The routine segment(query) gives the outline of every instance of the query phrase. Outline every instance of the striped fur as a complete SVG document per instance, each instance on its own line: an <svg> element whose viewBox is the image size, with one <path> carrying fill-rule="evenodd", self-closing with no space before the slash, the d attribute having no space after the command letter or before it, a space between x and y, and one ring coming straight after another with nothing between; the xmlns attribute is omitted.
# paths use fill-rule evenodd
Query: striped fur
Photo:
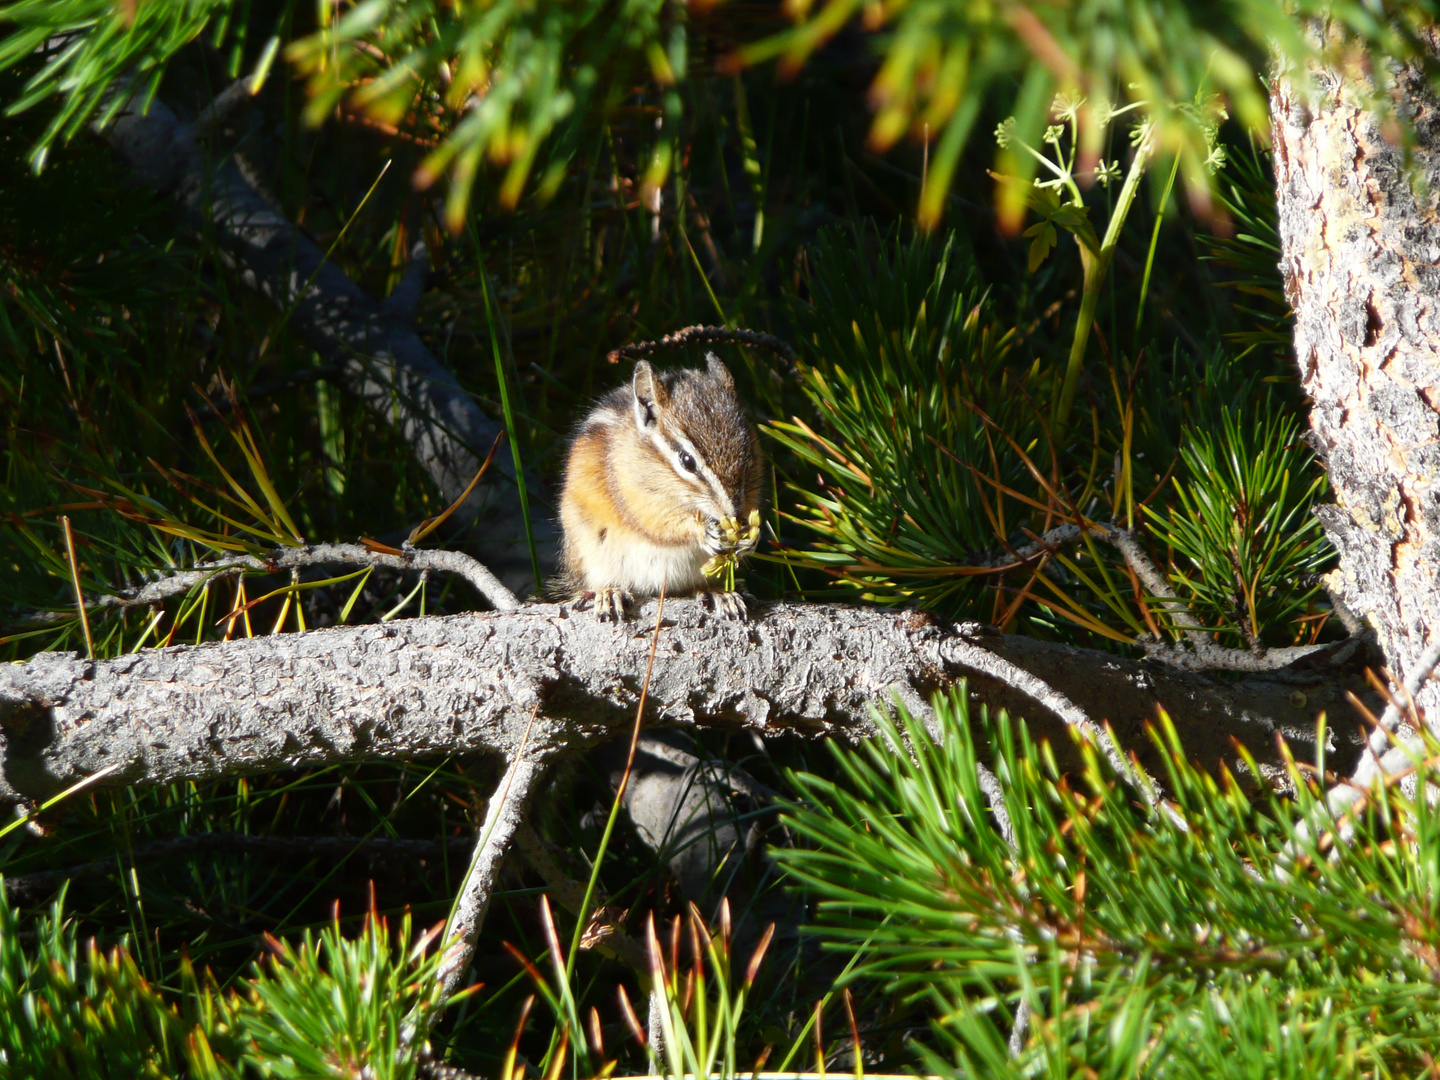
<svg viewBox="0 0 1440 1080"><path fill-rule="evenodd" d="M709 590L702 568L710 557L727 549L722 520L731 516L743 522L759 507L763 473L758 434L736 394L733 378L720 360L710 353L705 370L689 369L658 373L645 361L637 362L631 383L606 395L581 423L569 453L561 501L564 541L561 573L555 591L573 597L594 592L602 614L621 615L627 595L657 595L663 582L669 596Z"/></svg>

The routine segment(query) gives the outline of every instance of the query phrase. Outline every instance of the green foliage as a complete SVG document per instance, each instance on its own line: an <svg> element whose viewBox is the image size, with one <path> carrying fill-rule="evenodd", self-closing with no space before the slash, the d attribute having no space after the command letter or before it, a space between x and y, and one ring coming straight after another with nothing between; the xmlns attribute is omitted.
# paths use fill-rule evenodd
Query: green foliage
<svg viewBox="0 0 1440 1080"><path fill-rule="evenodd" d="M801 418L771 423L766 430L805 466L791 486L802 512L793 519L821 536L814 551L785 553L794 564L821 570L869 600L953 610L973 601L982 586L967 567L1015 525L1023 509L1008 492L1021 484L1025 468L1011 441L1033 451L1037 424L1027 413L1025 374L1006 364L1014 333L995 326L963 242L951 234L942 247L929 239L904 240L859 230L852 236L831 233L811 254L808 302L795 307L804 350L813 358L800 368L802 391L825 425L819 432Z"/></svg>
<svg viewBox="0 0 1440 1080"><path fill-rule="evenodd" d="M178 326L177 309L193 297L194 283L185 284L185 268L192 251L185 243L157 240L161 219L152 197L124 186L105 148L82 144L72 151L66 166L37 178L23 163L40 118L29 113L0 126L0 357L0 413L4 418L5 465L0 484L0 545L8 572L0 576L0 607L13 614L74 608L74 596L58 516L90 501L56 480L56 473L87 481L121 472L152 455L171 460L172 435L163 422L175 411L173 387L152 377L165 355L193 353L194 339ZM165 547L116 519L97 525L92 519L79 525L81 573L86 589L107 591L136 571L171 562ZM78 620L51 622L39 636L57 645L80 640ZM18 86L17 74L0 72L0 92ZM99 569L120 568L113 578Z"/></svg>
<svg viewBox="0 0 1440 1080"><path fill-rule="evenodd" d="M25 925L35 935L28 949L22 942L22 923L12 906L0 895L0 1041L0 1077L29 1078L171 1077L178 1076L186 1025L153 985L145 979L123 945L103 954L93 940L82 951L73 926L64 919L58 899L50 913Z"/></svg>
<svg viewBox="0 0 1440 1080"><path fill-rule="evenodd" d="M567 428L593 395L625 378L599 359L609 347L718 318L801 339L799 378L743 354L731 362L748 398L776 417L778 504L820 542L783 556L807 585L823 574L844 593L1086 640L1140 637L1144 599L1111 549L1080 544L1020 567L1009 550L1074 517L1154 522L1152 555L1224 641L1294 641L1315 565L1314 462L1281 431L1285 399L1206 335L1231 326L1161 197L1149 255L1116 225L1114 268L1098 278L1084 265L1125 164L1123 130L1096 122L1120 86L1155 143L1192 185L1205 174L1206 118L1178 106L1201 88L1255 96L1275 25L1282 56L1306 53L1280 2L955 6L927 0L875 8L870 35L845 35L796 82L728 76L726 49L758 60L776 23L739 4L709 12L650 0L457 7L419 0L300 6L29 0L0 8L0 100L32 106L0 132L0 407L7 420L0 549L6 659L81 644L59 514L75 522L81 590L90 598L238 549L360 535L399 540L441 509L398 435L316 372L317 359L204 238L184 238L83 139L52 155L43 183L19 166L102 115L118 77L147 95L168 65L164 94L191 116L262 47L271 20L305 86L277 79L207 143L217 156L235 151L356 282L378 297L394 285L417 235L429 242L436 269L417 326L466 388L524 438L525 464L554 475ZM1092 760L1083 801L1023 736L997 725L990 747L1023 839L1023 859L998 841L973 782L956 798L964 730L916 758L879 751L848 770L871 786L857 811L846 780L829 790L847 848L796 854L796 867L829 884L837 945L868 943L851 973L867 1057L908 1068L926 1048L884 1039L933 1012L931 1071L1007 1076L1042 1073L1322 1075L1401 1063L1433 1033L1431 884L1416 871L1420 808L1388 796L1343 865L1308 861L1286 889L1271 881L1295 808L1243 798L1175 764L1174 798L1193 830L1181 835ZM63 1014L139 1069L213 1077L414 1071L400 1040L427 985L406 928L345 940L324 906L377 878L390 906L443 915L459 880L446 858L419 867L226 851L131 865L125 855L155 840L204 834L453 837L472 827L488 775L467 762L422 768L370 766L76 797L4 838L7 875L115 862L110 876L75 873L76 924L6 915L7 1017L43 1000L16 1060L48 1066ZM724 937L692 926L690 970L665 967L675 1072L737 1071L748 1050L816 1035L822 1057L848 1036L802 1025L842 964L782 972L763 997L732 971ZM212 582L153 610L95 612L96 654L407 612L413 581L380 573L355 581L250 577L247 594ZM559 932L532 919L534 877L499 888L476 959L492 989L459 1004L436 1035L468 1070L495 1074L524 981L498 943L543 957ZM1014 111L1013 139L996 168L1028 179L1021 141L1052 148L1076 190L1037 188L1036 263L989 228L990 181L958 157L969 132ZM563 1036L575 1059L630 977L574 950L555 964L555 1017L526 1066L564 1073ZM1229 171L1223 198L1242 230L1230 269L1267 311L1277 287L1262 156ZM669 879L620 829L604 859L578 864L618 921L674 914ZM544 807L545 829L590 859L611 792L606 777ZM1074 325L1095 337L1066 440L1046 433ZM1333 5L1362 43L1411 40L1404 6ZM448 225L492 198L516 213L480 217L462 242L447 242L430 201L406 184L449 176ZM914 134L930 144L880 159L860 147L871 49L882 52L873 150ZM925 224L964 209L971 236L901 241L917 198ZM858 7L790 4L813 46ZM1063 141L1044 131L1067 70L1086 73ZM250 423L186 419L232 382ZM1021 999L1035 1010L1024 1057L1008 1060L1009 1020ZM70 53L41 71L33 43L73 24ZM639 1047L610 1035L590 1058L642 1065ZM469 606L434 580L427 611ZM1022 186L1001 191L1003 224L1017 225ZM125 941L137 950L86 954L75 940ZM292 941L249 970L263 933ZM363 206L360 195L392 154L398 165ZM188 975L187 952L235 994ZM1228 49L1208 73L1197 60L1212 38ZM1134 164L1138 192L1128 220L1152 227ZM1258 586L1235 604L1235 564ZM1245 408L1210 432L1220 402ZM847 224L814 242L816 221Z"/></svg>
<svg viewBox="0 0 1440 1080"><path fill-rule="evenodd" d="M236 1026L247 1042L249 1059L263 1074L287 1080L317 1077L374 1077L378 1080L409 1080L415 1076L423 1044L413 1038L418 1013L437 1006L435 975L442 958L441 950L425 953L444 923L412 942L410 916L407 912L393 936L385 919L371 914L361 935L351 940L343 936L337 919L317 937L307 930L299 946L271 939L272 959L259 964L243 1004L235 1011Z"/></svg>
<svg viewBox="0 0 1440 1080"><path fill-rule="evenodd" d="M0 281L0 349L19 354L41 345L50 353L57 341L66 353L78 348L94 349L112 363L125 363L130 328L118 316L125 306L162 299L175 257L145 241L143 233L157 215L148 201L122 190L116 179L107 175L108 154L88 150L76 152L78 168L59 170L42 180L32 175L23 161L38 127L24 118L0 125ZM20 90L20 75L15 71L0 73L0 98Z"/></svg>
<svg viewBox="0 0 1440 1080"><path fill-rule="evenodd" d="M872 146L886 149L906 134L936 141L928 185L919 204L919 220L933 226L942 218L955 169L984 101L1010 80L1018 81L1014 111L1020 137L1037 146L1046 127L1048 102L1056 89L1097 97L1080 119L1090 154L1100 152L1110 96L1141 107L1162 147L1181 154L1186 183L1197 197L1211 187L1205 166L1209 154L1203 121L1170 103L1194 101L1203 91L1223 94L1246 127L1261 130L1268 122L1266 93L1259 77L1277 54L1291 69L1304 72L1313 59L1336 61L1354 52L1365 54L1374 72L1395 58L1428 60L1424 25L1438 13L1433 0L1307 0L1294 4L1257 0L1219 6L1207 0L1094 0L1011 9L999 4L917 0L876 7L858 0L799 0L787 6L796 26L743 48L742 55L752 62L780 55L792 69L856 17L875 35L884 57L870 90L878 109L869 135ZM1035 174L1035 162L1012 150L1001 154L999 171L1027 180ZM1325 18L1333 33L1321 45L1303 32L1302 19ZM1018 222L1023 190L1002 193L1001 216Z"/></svg>
<svg viewBox="0 0 1440 1080"><path fill-rule="evenodd" d="M1000 148L1022 150L1041 171L1032 181L998 176L1016 189L1023 204L1042 219L1024 232L1031 239L1026 268L1033 275L1057 243L1057 226L1073 234L1078 246L1083 276L1083 289L1065 374L1052 415L1052 437L1063 443L1084 363L1089 337L1102 290L1135 196L1156 148L1154 121L1135 123L1128 136L1134 150L1124 178L1112 200L1103 238L1096 234L1079 180L1085 179L1106 190L1121 177L1119 157L1108 162L1100 156L1086 178L1076 175L1081 141L1081 117L1088 105L1085 99L1072 93L1057 95L1049 110L1054 123L1047 126L1037 148L1017 134L1015 117L1008 118L995 131ZM1208 149L1204 166L1212 172L1225 161L1224 148L1217 145L1218 128L1227 114L1215 95L1198 90L1192 103L1177 110L1193 119ZM1098 130L1089 134L1093 145L1104 143L1114 122L1149 103L1139 100L1119 110L1103 102L1090 121ZM1137 319L1142 313L1155 241L1152 237ZM1182 160L1178 154L1171 172L1171 185ZM1168 183L1162 206L1170 194Z"/></svg>
<svg viewBox="0 0 1440 1080"><path fill-rule="evenodd" d="M507 941L506 948L525 970L534 986L549 1007L556 1024L547 1055L546 1072L562 1070L573 1039L576 1068L588 1076L606 1071L603 1067L597 1071L596 1065L604 1054L597 1035L587 1042L577 1004L578 997L572 979L580 943L582 921L578 926L568 962L563 952L558 932L548 901L542 896L539 906L541 926L553 978L553 983L532 963L522 950ZM523 1005L519 1027L523 1028L533 1001L533 997ZM513 1073L508 1055L502 1076ZM603 839L596 867L603 860L605 843Z"/></svg>
<svg viewBox="0 0 1440 1080"><path fill-rule="evenodd" d="M1246 150L1231 155L1222 182L1218 185L1217 200L1229 215L1233 234L1204 236L1204 242L1210 253L1206 257L1229 275L1222 284L1242 294L1243 300L1235 305L1235 310L1253 319L1253 329L1231 333L1230 339L1245 345L1261 344L1277 350L1290 350L1293 341L1292 316L1276 271L1281 255L1274 176L1267 155L1252 143Z"/></svg>
<svg viewBox="0 0 1440 1080"><path fill-rule="evenodd" d="M163 199L132 189L101 143L76 139L37 179L23 165L44 109L32 109L4 130L3 183L23 187L24 200L1 196L0 259L24 281L53 285L30 318L0 289L18 344L0 338L0 410L7 437L0 493L0 603L5 660L48 648L83 648L60 516L72 519L83 595L90 601L225 554L294 541L376 536L397 544L441 509L402 437L334 382L316 382L317 357L214 248L210 236L187 236ZM410 241L424 234L437 269L419 307L418 328L492 416L502 412L489 328L497 334L527 465L552 475L573 413L625 375L597 360L596 350L714 317L702 274L714 273L728 311L742 323L783 302L768 288L769 263L789 260L808 193L831 190L794 139L772 157L765 140L790 106L758 93L745 117L756 182L730 197L719 180L727 154L737 150L734 80L713 81L689 103L714 124L686 164L706 178L680 206L704 214L677 223L667 187L664 218L633 202L655 133L652 115L618 123L553 202L477 223L473 240L451 243L432 224L431 206L394 168L343 236L339 232L380 167L368 168L373 130L335 123L316 134L298 129L302 95L286 101L280 79L238 114L262 125L244 147L248 162L351 278L378 297L399 276ZM323 928L334 896L353 909L372 878L388 911L409 903L429 921L448 910L464 868L453 844L471 834L491 778L484 762L351 766L205 783L83 793L1 840L7 875L74 874L70 894L80 937L115 943L128 932L146 979L173 994L182 951L248 993L249 966L266 933L287 940ZM416 576L377 571L361 582L265 574L210 584L151 608L91 610L96 655L415 613ZM436 1045L472 1071L492 1071L524 988L499 944L506 936L531 947L534 875L498 887L477 960L491 989L447 1012ZM668 869L622 829L597 875L597 895L667 914ZM546 801L546 833L591 859L596 848L585 810L610 792L607 777L581 776L582 798ZM582 1017L596 1004L609 1023L615 1015L615 966L582 951L572 986ZM318 835L356 837L354 856L316 860L283 845ZM442 857L375 855L363 839L449 840ZM424 613L471 608L476 601L449 578L431 578ZM241 1061L216 1032L241 1005L224 995L204 1029L221 1069ZM764 182L790 194L766 205L765 248L756 256L749 198ZM183 847L208 833L239 834L249 845ZM115 268L106 293L81 291L85 273ZM643 1072L643 1050L620 1036L614 1049ZM192 55L173 67L167 94L183 89ZM183 854L147 859L145 849L179 839ZM227 407L230 384L243 407L226 421L204 406ZM487 322L477 262L484 255L493 318ZM207 144L221 154L232 136L226 128ZM745 362L726 355L743 384ZM198 432L185 406L203 412ZM685 229L700 259L682 246Z"/></svg>
<svg viewBox="0 0 1440 1080"><path fill-rule="evenodd" d="M1085 106L1085 99L1062 93L1051 105L1051 116L1059 122L1046 127L1039 150L1016 133L1015 117L1010 117L997 128L996 137L1000 147L1021 149L1044 171L1031 182L1017 181L1024 204L1042 219L1023 234L1031 238L1026 269L1033 275L1057 243L1057 226L1071 233L1078 244L1083 274L1083 289L1065 377L1054 409L1052 423L1056 440L1063 441L1083 365L1096 308L1125 219L1154 150L1152 124L1140 123L1130 133L1134 150L1126 175L1113 204L1103 241L1096 233L1076 175L1076 161L1080 146L1080 112ZM1099 159L1089 178L1106 190L1120 175L1119 160L1108 162ZM1103 139L1104 130L1127 110L1113 110L1106 106L1097 119Z"/></svg>
<svg viewBox="0 0 1440 1080"><path fill-rule="evenodd" d="M660 988L665 1003L659 1014L663 1036L663 1054L650 1050L653 1066L661 1075L677 1080L688 1077L733 1080L759 1068L744 1069L736 1058L745 1006L775 927L770 926L749 960L737 987L734 980L729 903L722 901L718 930L711 932L693 903L688 910L689 971L683 977L677 960L682 921L677 917L672 925L672 962L668 966L652 920L647 925L646 941L653 985Z"/></svg>
<svg viewBox="0 0 1440 1080"><path fill-rule="evenodd" d="M298 546L304 541L265 464L262 448L232 390L224 420L227 432L245 470L239 477L225 466L194 413L189 414L196 441L222 482L216 484L151 462L170 490L154 493L110 475L100 475L102 489L74 483L71 489L90 499L81 508L109 510L120 520L141 526L149 536L130 533L127 538L139 548L112 552L122 566L148 554L151 567L177 570L177 552L167 545L183 541L184 563L192 566L234 553L258 554L278 546ZM227 637L243 627L246 636L252 636L251 609L273 598L283 598L283 606L271 632L282 630L293 610L297 629L306 629L302 593L358 579L339 621L344 623L370 576L368 570L300 583L297 579L254 598L247 597L243 577L266 579L270 574L263 564L245 568L237 577L231 596L231 611L219 621ZM197 640L206 633L213 574L190 586L170 633L194 619ZM53 578L69 578L69 564L21 517L10 526L46 561ZM96 608L95 618L120 633L116 648L123 647L127 628L123 608ZM80 591L94 601L113 590L111 584L92 571L79 576ZM130 648L142 648L158 629L159 618L155 618ZM161 496L178 498L187 510L172 511ZM61 643L73 633L73 626L64 626ZM68 607L75 603L73 593L66 598Z"/></svg>
<svg viewBox="0 0 1440 1080"><path fill-rule="evenodd" d="M1116 551L1087 538L1059 545L1039 564L1006 557L1058 523L1114 520L1131 529L1148 520L1154 532L1154 561L1174 582L1195 616L1229 646L1287 645L1314 640L1316 577L1332 556L1311 509L1325 491L1321 470L1301 440L1293 404L1252 360L1217 346L1206 357L1111 366L1110 401L1091 395L1087 459L1052 449L1059 436L1044 405L1073 385L1077 367L1043 351L1027 371L1015 359L1024 324L1007 330L977 286L972 254L953 237L943 248L927 239L839 242L831 236L813 252L807 301L795 307L806 350L818 359L801 366L801 388L820 423L797 417L766 429L796 458L791 486L801 511L792 518L819 536L813 550L785 550L780 557L794 566L817 570L875 602L921 605L944 614L1008 625L1024 608L1051 633L1071 633L1066 623L1118 643L1148 638L1170 624ZM1061 211L1059 178L1031 201ZM1080 229L1098 243L1083 215L1060 226Z"/></svg>
<svg viewBox="0 0 1440 1080"><path fill-rule="evenodd" d="M779 56L792 70L863 11L862 26L883 56L869 95L877 107L869 142L883 151L908 134L936 147L919 203L919 221L932 228L944 217L962 152L989 95L1015 81L1014 109L1021 138L1039 144L1055 89L1096 99L1078 112L1088 159L1101 151L1112 105L1139 106L1162 148L1179 155L1186 183L1197 199L1211 188L1205 123L1177 104L1214 92L1228 100L1244 124L1259 130L1267 121L1262 81L1273 51L1298 72L1317 59L1337 65L1361 53L1373 72L1392 59L1425 61L1424 24L1438 12L1433 0L1308 0L1298 5L1262 0L1218 7L1203 0L1099 0L1010 11L1002 6L919 0L879 8L853 0L800 1L786 6L796 25L779 32L721 8L718 40L735 43L732 63L756 63ZM477 172L486 160L502 168L501 203L515 206L537 165L543 165L540 194L548 198L559 188L586 124L605 117L643 82L643 107L662 121L644 167L647 201L665 180L674 161L689 69L690 8L649 0L520 3L507 0L466 8L425 0L363 0L344 8L322 5L319 26L286 42L288 58L309 78L309 120L318 124L342 103L384 125L404 124L433 150L416 176L427 185L449 170L448 220L453 229L464 222ZM11 113L59 98L32 158L38 168L57 140L69 140L90 121L111 119L132 93L148 101L177 52L207 32L213 45L233 37L227 74L234 78L250 29L251 7L226 0L14 0L1 6L0 71L27 62L47 43L70 37L9 104ZM999 170L1028 182L1036 162L1013 150L1000 153ZM1024 186L1001 192L1001 217L1018 224ZM1302 31L1302 19L1326 17L1333 32L1320 44ZM280 37L259 52L259 69L267 69Z"/></svg>
<svg viewBox="0 0 1440 1080"><path fill-rule="evenodd" d="M16 0L0 5L0 27L10 24L11 32L0 41L0 72L29 61L43 48L53 54L28 80L22 92L6 105L7 117L54 98L60 99L31 157L36 168L42 168L53 142L70 140L90 122L108 123L133 97L145 102L155 95L168 62L232 6L232 0L32 0Z"/></svg>
<svg viewBox="0 0 1440 1080"><path fill-rule="evenodd" d="M680 112L680 96L673 86L687 74L687 36L684 12L657 0L595 0L528 3L506 0L468 8L429 0L366 0L345 10L325 8L326 26L290 47L287 55L309 76L312 99L307 114L313 123L321 120L344 98L383 122L398 123L417 111L438 128L441 142L422 167L421 175L431 181L453 165L447 213L452 228L464 221L477 169L486 158L506 170L499 194L504 205L515 206L547 140L557 134L559 146L541 189L551 194L563 176L574 138L557 132L567 121L583 120L622 91L635 69L647 67L660 89L664 117L673 124ZM664 181L670 169L671 139L660 137L644 182L652 190Z"/></svg>
<svg viewBox="0 0 1440 1080"><path fill-rule="evenodd" d="M856 750L832 748L840 779L794 774L803 802L791 807L787 820L812 846L776 854L819 898L824 931L836 948L863 953L855 972L888 978L898 992L924 997L935 1008L929 1068L954 1076L1070 1076L1077 1069L1146 1077L1299 1076L1417 1074L1440 1033L1440 993L1435 977L1440 932L1432 913L1440 884L1440 817L1424 797L1412 800L1396 788L1377 791L1352 814L1353 841L1336 846L1319 787L1295 767L1296 800L1247 791L1223 768L1218 780L1189 763L1168 721L1154 738L1166 768L1163 797L1141 796L1090 743L1078 746L1083 765L1074 783L1061 775L1051 754L1005 717L973 716L963 692L934 699L936 733L905 710L875 716L881 734ZM1023 1002L1032 1012L1020 1057L1005 1053L1014 1015ZM1000 801L993 805L982 790L976 768L987 758L998 781ZM1296 829L1300 820L1320 824L1308 834Z"/></svg>
<svg viewBox="0 0 1440 1080"><path fill-rule="evenodd" d="M1145 510L1158 539L1184 561L1170 576L1181 597L1224 638L1239 636L1228 644L1290 644L1284 637L1292 620L1304 612L1317 586L1308 583L1329 560L1332 553L1312 509L1328 488L1301 436L1298 417L1275 414L1272 408L1260 412L1222 407L1217 428L1191 427L1181 449L1185 472L1174 481L1175 501L1162 513L1147 506Z"/></svg>
<svg viewBox="0 0 1440 1080"><path fill-rule="evenodd" d="M0 895L0 1001L6 1020L0 1027L0 1078L194 1077L203 1080L273 1077L279 1080L343 1080L363 1076L386 1080L414 1078L423 1044L413 1039L417 1011L436 1006L434 975L441 957L438 951L425 955L440 927L413 941L408 912L395 933L384 919L372 914L358 937L345 938L337 920L316 936L307 930L299 947L270 938L273 956L229 994L221 994L211 979L201 984L187 960L180 965L180 995L165 993L143 976L125 941L103 953L92 938L84 949L77 942L74 922L63 915L61 900L32 924L33 944L26 945L16 910Z"/></svg>

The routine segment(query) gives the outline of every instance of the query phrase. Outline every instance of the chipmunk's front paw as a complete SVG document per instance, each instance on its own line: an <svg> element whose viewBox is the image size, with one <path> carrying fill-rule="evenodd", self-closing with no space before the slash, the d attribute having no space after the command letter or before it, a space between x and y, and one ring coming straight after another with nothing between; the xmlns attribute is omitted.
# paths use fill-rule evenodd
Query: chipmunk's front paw
<svg viewBox="0 0 1440 1080"><path fill-rule="evenodd" d="M616 587L604 587L596 591L594 605L597 616L601 621L609 619L617 623L624 622L627 616L627 610L633 600L632 595L626 590Z"/></svg>
<svg viewBox="0 0 1440 1080"><path fill-rule="evenodd" d="M708 598L716 614L723 619L734 621L746 621L748 617L748 612L745 601L741 593L737 591L717 591L706 591L703 596Z"/></svg>

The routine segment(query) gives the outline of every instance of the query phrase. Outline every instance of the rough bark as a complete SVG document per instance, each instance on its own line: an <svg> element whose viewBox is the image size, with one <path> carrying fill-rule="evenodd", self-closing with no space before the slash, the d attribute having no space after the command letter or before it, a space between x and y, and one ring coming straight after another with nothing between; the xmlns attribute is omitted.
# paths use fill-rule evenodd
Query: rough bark
<svg viewBox="0 0 1440 1080"><path fill-rule="evenodd" d="M1366 88L1330 70L1315 70L1307 87L1299 79L1277 78L1272 103L1283 280L1295 317L1296 355L1305 390L1312 400L1311 425L1315 448L1323 456L1336 502L1317 511L1340 560L1337 583L1347 605L1372 626L1397 683L1405 680L1440 628L1440 315L1440 222L1435 214L1440 187L1440 108L1414 69L1395 67L1392 98L1413 131L1412 170L1364 102ZM1440 684L1422 687L1418 703L1440 718Z"/></svg>
<svg viewBox="0 0 1440 1080"><path fill-rule="evenodd" d="M648 660L654 604L647 603L633 622L617 627L562 605L530 605L511 613L470 614L168 648L102 661L52 653L0 668L0 801L43 798L105 767L116 767L104 784L167 783L340 762L407 760L426 755L484 753L545 755L583 748L627 729L633 719ZM1223 684L1192 673L1012 636L970 624L946 627L912 613L800 604L769 604L745 625L717 619L694 600L667 604L647 707L648 724L749 727L763 733L860 736L870 730L870 707L893 692L922 710L931 692L967 675L980 700L1009 708L1052 736L1072 714L1112 723L1126 748L1145 751L1142 727L1160 704L1173 716L1193 756L1206 763L1230 756L1234 738L1272 761L1275 731L1306 739L1321 708L1343 729L1340 702L1348 684L1330 672L1291 672ZM1010 665L1026 670L1050 700L1048 709L1003 682Z"/></svg>
<svg viewBox="0 0 1440 1080"><path fill-rule="evenodd" d="M527 748L513 757L490 800L466 876L446 926L442 947L444 956L436 976L441 1000L461 990L508 847L516 832L524 823L537 786L548 765L545 753L530 753Z"/></svg>

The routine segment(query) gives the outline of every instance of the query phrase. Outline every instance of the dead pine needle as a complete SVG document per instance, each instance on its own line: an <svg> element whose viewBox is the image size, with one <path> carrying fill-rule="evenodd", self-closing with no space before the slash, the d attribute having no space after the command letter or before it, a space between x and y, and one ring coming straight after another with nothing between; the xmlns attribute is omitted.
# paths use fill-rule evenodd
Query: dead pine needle
<svg viewBox="0 0 1440 1080"><path fill-rule="evenodd" d="M823 1002L817 1001L814 1007L814 1024L815 1046L816 1074L823 1080L826 1073L824 1043L822 1029Z"/></svg>
<svg viewBox="0 0 1440 1080"><path fill-rule="evenodd" d="M414 545L439 528L472 493L488 469L505 434L504 428L496 436L488 453L477 472L463 492L438 516L424 521L415 527L408 538L407 544Z"/></svg>
<svg viewBox="0 0 1440 1080"><path fill-rule="evenodd" d="M842 995L842 999L851 1036L855 1080L862 1080L863 1074L862 1048L851 993L849 987L844 987Z"/></svg>

